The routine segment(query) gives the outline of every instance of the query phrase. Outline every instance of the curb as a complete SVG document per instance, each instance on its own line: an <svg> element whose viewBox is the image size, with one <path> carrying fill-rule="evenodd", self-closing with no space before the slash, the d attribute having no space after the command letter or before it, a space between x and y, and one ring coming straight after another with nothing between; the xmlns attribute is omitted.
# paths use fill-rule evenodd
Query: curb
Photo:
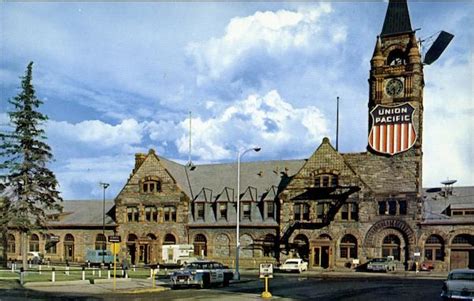
<svg viewBox="0 0 474 301"><path fill-rule="evenodd" d="M114 283L114 279L112 278L110 279L94 279L92 284ZM131 278L116 278L116 282L130 282L131 280Z"/></svg>
<svg viewBox="0 0 474 301"><path fill-rule="evenodd" d="M78 285L91 285L89 280L73 280L69 281L64 281L50 282L52 281L46 282L28 282L23 285L23 287L36 287L55 286L59 286Z"/></svg>
<svg viewBox="0 0 474 301"><path fill-rule="evenodd" d="M151 288L134 289L130 290L123 290L117 291L117 293L122 294L139 294L146 293L161 292L171 290L169 289L171 288L158 286L159 287Z"/></svg>

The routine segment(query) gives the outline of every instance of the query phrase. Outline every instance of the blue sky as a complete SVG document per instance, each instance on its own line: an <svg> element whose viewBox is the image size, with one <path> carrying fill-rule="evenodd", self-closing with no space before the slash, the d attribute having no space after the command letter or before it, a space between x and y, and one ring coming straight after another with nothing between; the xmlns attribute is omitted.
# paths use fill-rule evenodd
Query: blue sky
<svg viewBox="0 0 474 301"><path fill-rule="evenodd" d="M367 144L367 113L369 67L376 37L381 32L387 2L337 2L236 2L228 3L168 2L0 3L0 83L1 97L0 124L7 125L7 100L18 93L19 79L29 61L34 61L34 83L38 97L45 101L42 110L50 119L46 126L48 142L53 148L55 160L50 166L57 176L64 199L96 199L102 196L99 181L111 182L106 197L113 198L123 186L134 166L134 153L155 149L158 154L182 163L187 162L189 111L192 111L193 133L192 161L196 163L235 162L237 150L258 144L263 150L255 155L249 154L246 160L277 160L309 157L325 136L335 141L335 96L341 97L339 150L343 152L363 152ZM441 30L456 34L453 42L437 62L425 67L424 122L424 187L435 186L447 178L458 180L459 185L474 185L473 60L473 5L472 1L434 2L409 2L412 26L422 40Z"/></svg>

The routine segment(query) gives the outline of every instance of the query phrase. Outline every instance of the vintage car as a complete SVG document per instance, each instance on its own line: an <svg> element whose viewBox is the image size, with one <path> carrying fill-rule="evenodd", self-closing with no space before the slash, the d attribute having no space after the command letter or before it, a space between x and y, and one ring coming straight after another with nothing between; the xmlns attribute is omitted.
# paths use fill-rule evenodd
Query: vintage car
<svg viewBox="0 0 474 301"><path fill-rule="evenodd" d="M201 260L199 261L194 261L178 271L173 272L170 278L172 287L175 288L182 286L197 286L201 288L206 288L212 285L219 285L228 286L231 279L233 279L233 271L220 263L213 261Z"/></svg>
<svg viewBox="0 0 474 301"><path fill-rule="evenodd" d="M370 261L367 265L367 270L370 271L382 271L386 272L391 271L395 271L396 269L396 262L392 256L387 256L389 257L381 258L375 258Z"/></svg>
<svg viewBox="0 0 474 301"><path fill-rule="evenodd" d="M448 275L447 280L444 282L441 293L441 297L445 300L474 300L474 269L456 269L451 271Z"/></svg>
<svg viewBox="0 0 474 301"><path fill-rule="evenodd" d="M308 263L299 258L295 258L291 259L287 259L279 268L280 271L289 272L297 272L301 273L303 271L307 271L308 269Z"/></svg>

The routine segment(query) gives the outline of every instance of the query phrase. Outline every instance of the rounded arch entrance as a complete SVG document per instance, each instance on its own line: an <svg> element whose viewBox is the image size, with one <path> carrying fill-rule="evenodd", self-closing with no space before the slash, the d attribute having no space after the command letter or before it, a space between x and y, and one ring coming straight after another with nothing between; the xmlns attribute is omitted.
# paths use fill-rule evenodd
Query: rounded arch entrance
<svg viewBox="0 0 474 301"><path fill-rule="evenodd" d="M293 240L293 243L295 247L296 255L300 258L305 259L303 260L308 261L309 257L309 249L310 251L309 244L309 240L306 235L302 234L297 234Z"/></svg>
<svg viewBox="0 0 474 301"><path fill-rule="evenodd" d="M410 256L414 251L416 235L410 226L404 221L393 219L386 219L388 220L383 220L376 223L370 228L365 237L364 242L366 253L365 255L369 258L380 257L393 256L401 262L407 267L410 260Z"/></svg>

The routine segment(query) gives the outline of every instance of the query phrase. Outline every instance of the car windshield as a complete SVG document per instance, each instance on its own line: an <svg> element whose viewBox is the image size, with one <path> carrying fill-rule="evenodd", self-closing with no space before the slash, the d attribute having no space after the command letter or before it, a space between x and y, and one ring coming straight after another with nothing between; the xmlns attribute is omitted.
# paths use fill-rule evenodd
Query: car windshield
<svg viewBox="0 0 474 301"><path fill-rule="evenodd" d="M288 260L284 263L289 264L297 264L300 262L296 260Z"/></svg>
<svg viewBox="0 0 474 301"><path fill-rule="evenodd" d="M373 262L384 262L387 260L384 258L376 258L371 261Z"/></svg>
<svg viewBox="0 0 474 301"><path fill-rule="evenodd" d="M186 267L189 269L208 269L210 268L210 264L209 263L195 262L190 264Z"/></svg>
<svg viewBox="0 0 474 301"><path fill-rule="evenodd" d="M474 273L451 273L448 278L448 280L459 280L474 281Z"/></svg>

